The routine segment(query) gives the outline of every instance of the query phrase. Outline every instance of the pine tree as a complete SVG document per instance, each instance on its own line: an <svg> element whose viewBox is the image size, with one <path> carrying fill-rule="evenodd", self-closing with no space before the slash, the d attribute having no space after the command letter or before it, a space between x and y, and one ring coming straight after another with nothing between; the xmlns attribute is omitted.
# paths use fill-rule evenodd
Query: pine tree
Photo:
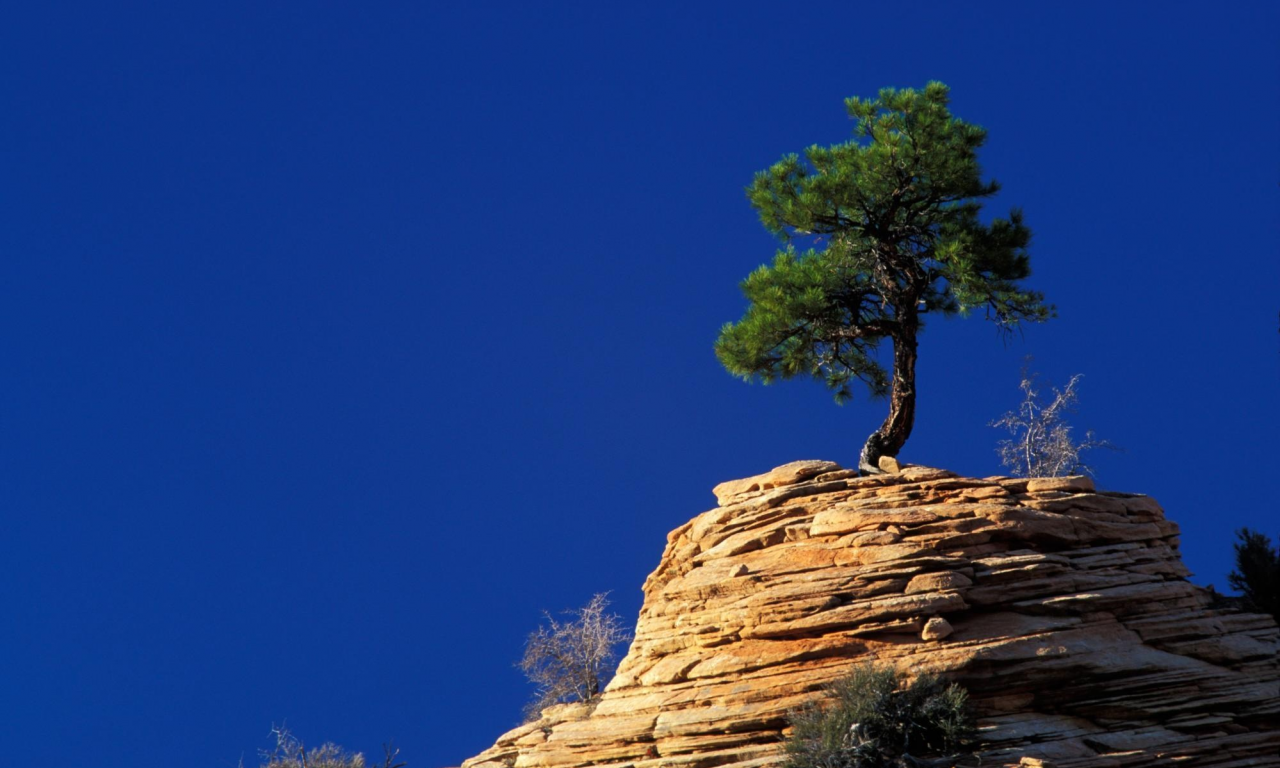
<svg viewBox="0 0 1280 768"><path fill-rule="evenodd" d="M786 242L771 265L761 265L741 285L750 305L741 321L724 325L715 346L718 358L733 375L766 382L808 375L824 381L840 403L850 398L852 381L861 380L874 396L890 395L889 417L867 440L859 460L863 473L875 473L880 455L897 456L914 425L917 337L925 314L961 315L980 307L1004 331L1015 329L1021 321L1043 321L1053 314L1041 294L1017 286L1030 273L1027 246L1031 237L1019 210L985 225L978 219L983 200L997 193L997 182L982 180L976 154L987 132L950 115L948 86L932 81L923 89L882 89L876 99L847 98L846 109L856 123L853 140L827 147L811 146L802 157L792 154L757 175L746 193L765 227ZM893 365L891 378L874 354L886 339L893 345Z"/></svg>
<svg viewBox="0 0 1280 768"><path fill-rule="evenodd" d="M1270 614L1280 623L1280 548L1274 548L1269 537L1262 533L1243 528L1237 531L1238 542L1234 545L1236 568L1227 576L1230 586L1243 594L1246 606L1250 609Z"/></svg>

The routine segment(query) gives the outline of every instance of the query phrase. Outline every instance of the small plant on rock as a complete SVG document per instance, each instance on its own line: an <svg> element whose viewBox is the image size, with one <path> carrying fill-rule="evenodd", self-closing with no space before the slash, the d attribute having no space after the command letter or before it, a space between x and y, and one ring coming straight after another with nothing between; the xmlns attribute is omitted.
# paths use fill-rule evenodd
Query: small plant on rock
<svg viewBox="0 0 1280 768"><path fill-rule="evenodd" d="M558 621L549 614L544 614L547 624L529 635L520 667L537 688L536 696L525 708L526 723L538 719L541 710L554 704L574 702L592 702L598 697L612 672L618 645L629 640L630 635L617 615L605 612L608 606L607 593L598 593L580 610L566 612L577 618L570 621Z"/></svg>
<svg viewBox="0 0 1280 768"><path fill-rule="evenodd" d="M811 703L790 716L793 734L786 744L787 768L908 768L930 764L930 759L958 755L971 740L974 731L967 704L967 691L957 684L949 684L932 675L921 675L908 683L892 668L865 664L828 686L828 700Z"/></svg>
<svg viewBox="0 0 1280 768"><path fill-rule="evenodd" d="M309 749L285 725L272 727L272 735L275 740L274 749L260 751L261 763L259 768L402 768L407 764L395 761L400 752L389 745L384 745L385 759L382 764L375 766L367 763L362 753L350 752L335 744L328 742Z"/></svg>
<svg viewBox="0 0 1280 768"><path fill-rule="evenodd" d="M1074 441L1066 416L1074 412L1078 397L1076 388L1082 376L1074 374L1063 389L1052 388L1053 398L1047 402L1041 397L1036 375L1023 368L1020 385L1024 398L1017 410L1008 412L989 426L1007 429L1013 437L998 442L997 451L1002 463L1015 477L1056 477L1078 474L1094 474L1092 469L1080 456L1086 451L1098 448L1118 450L1111 442L1097 439L1092 431L1086 432L1084 441Z"/></svg>

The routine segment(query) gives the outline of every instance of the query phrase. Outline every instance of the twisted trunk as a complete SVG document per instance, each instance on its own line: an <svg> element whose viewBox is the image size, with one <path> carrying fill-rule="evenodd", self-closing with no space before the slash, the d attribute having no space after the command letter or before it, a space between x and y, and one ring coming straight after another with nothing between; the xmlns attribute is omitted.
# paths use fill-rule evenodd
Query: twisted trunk
<svg viewBox="0 0 1280 768"><path fill-rule="evenodd" d="M889 414L879 429L867 438L859 460L859 471L864 475L884 473L877 464L882 456L896 457L910 435L914 424L916 395L915 382L915 368L917 357L917 341L918 315L914 302L908 305L909 309L902 314L897 331L893 336L894 365Z"/></svg>

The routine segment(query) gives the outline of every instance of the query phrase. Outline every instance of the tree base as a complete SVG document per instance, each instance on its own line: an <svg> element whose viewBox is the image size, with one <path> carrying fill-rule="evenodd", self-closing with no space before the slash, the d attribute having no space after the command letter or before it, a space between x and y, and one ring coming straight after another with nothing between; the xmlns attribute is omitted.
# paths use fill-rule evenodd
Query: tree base
<svg viewBox="0 0 1280 768"><path fill-rule="evenodd" d="M886 474L884 470L880 468L879 463L880 458L885 455L883 448L882 437L878 431L872 433L868 438L860 454L858 468L860 476L866 476Z"/></svg>

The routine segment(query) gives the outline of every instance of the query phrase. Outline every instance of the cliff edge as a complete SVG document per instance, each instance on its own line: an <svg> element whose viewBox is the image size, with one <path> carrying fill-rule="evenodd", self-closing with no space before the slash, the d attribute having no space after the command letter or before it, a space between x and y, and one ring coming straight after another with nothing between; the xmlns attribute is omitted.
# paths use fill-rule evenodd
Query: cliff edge
<svg viewBox="0 0 1280 768"><path fill-rule="evenodd" d="M630 649L598 704L552 706L540 719L509 732L463 768L555 768L601 764L632 768L751 768L779 763L787 713L858 663L873 660L908 672L926 670L944 674L968 687L979 719L982 765L1050 762L1059 768L1162 766L1280 766L1280 674L1277 627L1270 617L1214 608L1209 592L1190 583L1178 553L1178 530L1149 496L1096 491L1089 478L965 478L937 469L911 466L896 474L863 478L830 462L805 461L715 488L720 505L671 532L660 563L644 584L645 600Z"/></svg>

